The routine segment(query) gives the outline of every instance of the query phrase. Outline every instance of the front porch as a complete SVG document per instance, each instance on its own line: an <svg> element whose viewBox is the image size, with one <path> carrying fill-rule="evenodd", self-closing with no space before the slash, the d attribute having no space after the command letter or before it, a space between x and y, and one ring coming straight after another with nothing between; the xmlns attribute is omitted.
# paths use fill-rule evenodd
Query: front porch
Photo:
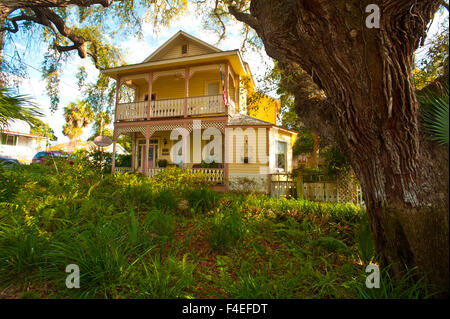
<svg viewBox="0 0 450 319"><path fill-rule="evenodd" d="M224 121L204 121L200 124L186 120L181 124L163 124L157 125L146 123L146 126L116 126L113 141L113 152L114 154L116 140L122 133L131 136L132 144L132 154L131 167L115 167L115 161L113 155L112 171L117 173L134 172L146 175L151 178L159 174L169 167L180 167L193 174L202 174L206 182L212 183L214 185L226 185L228 165L222 164L222 154L224 154L224 138L222 135L224 128ZM171 139L171 133L178 128L185 132L179 131L178 139ZM196 129L195 132L197 138L197 142L193 142L194 138L194 125ZM179 136L183 134L187 137L184 141ZM207 151L202 151L208 143ZM215 135L211 128L217 129ZM198 136L204 137L198 140Z"/></svg>

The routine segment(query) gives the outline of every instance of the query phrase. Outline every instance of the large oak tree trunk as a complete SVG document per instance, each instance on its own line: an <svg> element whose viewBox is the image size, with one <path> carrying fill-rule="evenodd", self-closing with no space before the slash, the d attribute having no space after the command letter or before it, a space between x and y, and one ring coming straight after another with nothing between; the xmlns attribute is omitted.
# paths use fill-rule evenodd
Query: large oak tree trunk
<svg viewBox="0 0 450 319"><path fill-rule="evenodd" d="M449 256L448 147L438 147L425 138L420 126L420 110L415 93L412 74L414 53L425 35L427 25L439 6L440 0L388 0L378 1L381 12L381 28L367 29L365 8L374 1L289 0L285 1L253 0L250 7L251 15L246 15L231 7L230 11L238 19L252 26L261 38L269 55L279 61L285 72L285 80L296 98L297 110L303 122L316 133L332 142L350 157L351 164L361 184L377 250L382 255L384 264L393 264L394 274L401 274L405 267L417 266L422 273L428 273L432 282L448 289L449 275L448 260ZM323 90L324 95L314 93L319 89ZM307 74L300 72L301 67Z"/></svg>

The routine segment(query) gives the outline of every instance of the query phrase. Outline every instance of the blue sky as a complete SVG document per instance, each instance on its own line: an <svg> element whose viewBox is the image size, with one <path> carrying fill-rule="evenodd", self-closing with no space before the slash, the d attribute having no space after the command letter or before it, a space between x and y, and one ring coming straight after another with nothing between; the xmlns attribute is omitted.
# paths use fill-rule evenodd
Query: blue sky
<svg viewBox="0 0 450 319"><path fill-rule="evenodd" d="M64 123L63 108L69 103L83 98L78 89L75 75L78 71L79 66L83 65L86 69L90 80L94 81L99 73L88 59L81 59L74 55L65 66L61 79L60 90L60 102L58 110L54 113L50 113L49 109L50 101L45 91L45 83L42 79L40 71L45 50L44 47L28 47L20 35L15 37L14 44L20 51L28 53L24 55L28 68L29 78L23 81L19 89L20 93L29 95L34 98L45 114L43 120L49 124L58 138L57 143L67 142L68 138L62 134L62 127ZM211 31L204 30L200 19L191 9L188 14L173 22L170 27L161 28L156 35L153 31L153 27L149 25L144 25L144 36L141 40L133 36L116 44L123 50L126 63L140 63L149 55L178 31L182 30L213 45L217 45L218 35ZM249 64L256 81L262 77L267 69L273 65L269 58L262 49L262 52L249 51L244 54L244 58ZM227 38L218 45L221 50L240 49L242 39L239 32L240 25L227 27ZM444 17L440 13L429 30L431 34L437 32L439 23ZM91 126L84 130L82 138L84 140L91 135ZM10 55L12 51L6 46L5 55ZM448 16L447 11L443 15ZM12 42L7 44L11 46Z"/></svg>

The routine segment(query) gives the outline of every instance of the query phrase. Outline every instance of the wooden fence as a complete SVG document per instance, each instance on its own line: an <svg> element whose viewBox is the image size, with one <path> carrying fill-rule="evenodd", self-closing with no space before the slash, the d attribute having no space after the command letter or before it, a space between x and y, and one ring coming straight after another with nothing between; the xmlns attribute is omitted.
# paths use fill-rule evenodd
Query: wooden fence
<svg viewBox="0 0 450 319"><path fill-rule="evenodd" d="M360 206L364 206L361 189L358 183L352 174L339 177L332 179L319 175L304 175L299 174L295 176L291 174L281 173L271 174L271 196L276 198L285 197L294 197L307 200L328 202L345 203L353 203Z"/></svg>

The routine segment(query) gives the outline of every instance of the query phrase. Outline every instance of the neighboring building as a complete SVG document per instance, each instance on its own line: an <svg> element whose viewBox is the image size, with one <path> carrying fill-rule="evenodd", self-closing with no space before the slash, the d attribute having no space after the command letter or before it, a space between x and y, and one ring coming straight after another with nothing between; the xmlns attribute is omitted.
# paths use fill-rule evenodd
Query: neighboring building
<svg viewBox="0 0 450 319"><path fill-rule="evenodd" d="M204 172L223 189L229 189L229 182L244 177L251 178L258 182L260 191L270 191L270 174L276 172L290 172L292 168L292 149L297 133L277 126L276 121L279 111L279 103L266 103L266 107L272 105L273 109L253 113L254 117L246 115L247 87L254 89L254 82L248 64L243 61L239 50L222 51L180 30L141 63L108 69L101 72L118 81L116 96L113 145L121 134L131 135L132 141L132 168L114 168L117 171L137 170L151 177L161 170L158 160L163 159L169 163ZM132 101L127 101L123 86L134 92ZM201 161L212 161L221 164L207 166ZM247 79L245 87L242 83L243 78ZM186 136L179 142L180 135Z"/></svg>
<svg viewBox="0 0 450 319"><path fill-rule="evenodd" d="M2 130L0 130L0 156L9 157L15 159L22 163L31 163L32 159L36 153L46 150L48 140L46 137L30 134L30 126L25 122L17 120L10 123Z"/></svg>
<svg viewBox="0 0 450 319"><path fill-rule="evenodd" d="M71 142L57 144L53 146L49 147L51 151L60 151L68 153L70 153L77 150L82 150L93 151L98 149L98 146L93 143L95 142L89 141L81 141L83 142L69 143ZM116 154L121 155L127 155L129 154L121 145L117 144L116 149ZM104 150L102 151L111 153L113 150L113 146L111 145L102 149Z"/></svg>

